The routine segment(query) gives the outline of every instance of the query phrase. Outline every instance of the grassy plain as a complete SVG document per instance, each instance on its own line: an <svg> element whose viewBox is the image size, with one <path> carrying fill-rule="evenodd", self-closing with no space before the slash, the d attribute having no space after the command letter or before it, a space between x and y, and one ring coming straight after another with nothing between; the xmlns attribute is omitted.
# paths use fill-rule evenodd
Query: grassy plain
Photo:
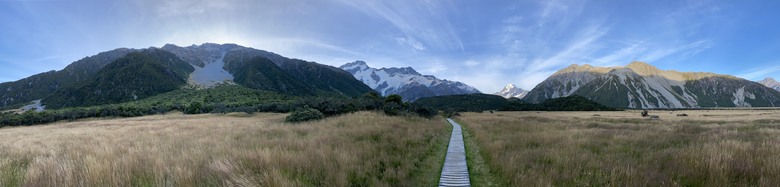
<svg viewBox="0 0 780 187"><path fill-rule="evenodd" d="M317 121L293 124L283 122L286 114L235 114L217 115L213 114L195 115L170 114L118 119L88 120L73 122L64 122L37 126L0 128L0 186L433 186L437 184L451 127L440 118L431 120L414 117L389 117L375 112L358 112Z"/></svg>
<svg viewBox="0 0 780 187"><path fill-rule="evenodd" d="M651 111L650 115L659 115L661 120L648 120L640 117L639 111L599 112L522 112L464 113L457 119L471 136L467 136L467 149L477 149L485 164L480 167L479 162L470 162L471 167L482 168L483 179L476 180L476 186L506 185L511 186L780 186L780 110L701 110L697 111ZM676 116L685 112L688 117ZM469 140L477 143L468 144Z"/></svg>

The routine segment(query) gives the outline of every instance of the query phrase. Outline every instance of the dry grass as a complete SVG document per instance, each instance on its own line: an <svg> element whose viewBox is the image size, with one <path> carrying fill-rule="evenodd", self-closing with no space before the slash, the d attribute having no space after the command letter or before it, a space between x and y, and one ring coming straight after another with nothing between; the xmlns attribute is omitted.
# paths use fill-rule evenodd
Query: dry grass
<svg viewBox="0 0 780 187"><path fill-rule="evenodd" d="M622 112L526 112L466 113L458 119L474 137L487 163L500 182L513 186L780 186L780 119L777 111L687 111L675 113L688 113L692 117L677 117L667 111L660 121L641 120L637 111ZM602 115L597 117L592 114Z"/></svg>
<svg viewBox="0 0 780 187"><path fill-rule="evenodd" d="M449 137L449 126L439 118L434 120L406 117L388 117L377 113L361 112L308 123L294 124L283 124L285 114L227 115L187 115L175 114L106 120L95 120L26 127L0 128L0 186L429 186L436 185L446 149L446 141Z"/></svg>

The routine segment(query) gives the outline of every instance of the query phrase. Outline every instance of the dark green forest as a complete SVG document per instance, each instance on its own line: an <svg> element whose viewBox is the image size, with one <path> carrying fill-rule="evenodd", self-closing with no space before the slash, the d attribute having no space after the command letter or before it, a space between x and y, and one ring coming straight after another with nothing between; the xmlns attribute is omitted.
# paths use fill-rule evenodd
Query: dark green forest
<svg viewBox="0 0 780 187"><path fill-rule="evenodd" d="M429 107L435 110L458 112L477 112L493 110L498 111L613 111L618 109L608 107L580 96L575 95L573 96L550 99L538 104L527 103L519 99L506 99L500 96L484 94L470 94L466 95L458 95L440 96L425 98L421 98L413 103L417 105Z"/></svg>
<svg viewBox="0 0 780 187"><path fill-rule="evenodd" d="M147 115L163 114L174 111L178 111L188 114L220 113L241 112L245 113L266 112L286 113L304 109L311 109L316 110L326 117L359 111L382 111L389 115L417 115L430 118L438 114L429 108L401 102L400 96L392 95L387 98L379 96L376 92L369 92L359 97L329 97L284 95L276 92L251 89L237 85L221 85L210 89L180 89L139 100L130 102L84 107L75 107L46 110L42 112L29 111L22 114L15 114L10 112L0 113L0 127L5 126L34 125L66 120L74 120L86 118L119 117L133 117Z"/></svg>

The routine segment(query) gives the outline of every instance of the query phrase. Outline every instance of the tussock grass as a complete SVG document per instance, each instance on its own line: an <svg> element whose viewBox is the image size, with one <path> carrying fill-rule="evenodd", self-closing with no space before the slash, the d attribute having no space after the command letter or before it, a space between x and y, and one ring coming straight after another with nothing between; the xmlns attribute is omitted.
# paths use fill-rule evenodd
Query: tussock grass
<svg viewBox="0 0 780 187"><path fill-rule="evenodd" d="M490 168L496 174L495 179L510 186L780 186L780 123L774 123L778 116L765 116L761 119L745 117L741 120L727 120L709 119L700 116L695 118L651 121L628 117L622 118L610 117L608 113L601 117L588 117L594 113L557 113L501 112L496 114L480 113L465 113L458 119L472 136ZM697 111L685 111L692 114Z"/></svg>
<svg viewBox="0 0 780 187"><path fill-rule="evenodd" d="M317 121L292 124L284 123L285 114L256 114L251 116L217 115L188 115L174 114L118 119L85 121L26 127L0 128L0 186L431 186L436 185L446 150L449 126L440 118L431 120L412 117L391 117L371 112L360 112Z"/></svg>

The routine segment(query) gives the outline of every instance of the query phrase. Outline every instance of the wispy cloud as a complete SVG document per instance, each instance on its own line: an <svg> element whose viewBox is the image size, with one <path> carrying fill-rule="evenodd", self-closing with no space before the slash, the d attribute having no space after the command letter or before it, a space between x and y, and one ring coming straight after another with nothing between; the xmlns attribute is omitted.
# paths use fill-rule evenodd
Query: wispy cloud
<svg viewBox="0 0 780 187"><path fill-rule="evenodd" d="M225 0L214 1L212 0L168 0L164 1L141 1L144 3L150 3L155 6L147 6L150 7L154 7L158 16L162 17L185 16L200 15L208 12L212 12L229 11L235 7L237 1Z"/></svg>
<svg viewBox="0 0 780 187"><path fill-rule="evenodd" d="M614 28L615 25L627 24L615 22L616 18L612 18L597 12L585 12L588 1L567 2L551 0L540 2L537 11L529 14L508 16L501 21L502 25L494 29L492 41L499 47L507 50L479 60L485 67L480 71L501 73L503 77L511 78L506 82L520 82L520 87L530 89L559 69L572 64L588 64L600 66L613 66L624 65L636 60L654 63L664 63L669 64L685 60L716 45L712 38L683 36L698 31L699 27L690 27L686 32L661 30L636 32L622 28ZM679 19L686 19L691 16L688 12L695 11L697 15L719 10L705 4L687 3L683 6L665 13L677 15ZM646 28L668 28L669 22L649 23ZM491 87L500 88L498 83Z"/></svg>
<svg viewBox="0 0 780 187"><path fill-rule="evenodd" d="M609 30L604 28L599 24L587 26L580 31L572 40L565 44L566 47L562 48L562 50L558 51L552 56L539 58L526 69L527 70L535 72L540 70L544 70L570 64L574 62L582 61L588 57L588 55L598 48L598 46L594 44L607 33Z"/></svg>
<svg viewBox="0 0 780 187"><path fill-rule="evenodd" d="M755 80L764 78L768 76L769 75L774 74L780 72L780 66L775 66L773 67L756 69L752 69L748 72L736 76L746 79L751 80Z"/></svg>
<svg viewBox="0 0 780 187"><path fill-rule="evenodd" d="M411 37L397 37L395 38L398 44L401 45L410 47L414 52L427 50L426 49L426 47L421 43L417 40Z"/></svg>
<svg viewBox="0 0 780 187"><path fill-rule="evenodd" d="M482 72L494 72L503 78L493 79L495 83L485 83L484 85L497 89L510 82L520 82L519 86L525 89L530 89L546 78L560 67L575 63L582 63L591 58L592 54L602 48L601 39L609 33L610 28L604 24L605 20L601 18L594 18L582 19L581 15L585 2L566 3L558 1L544 1L539 4L540 10L529 15L516 15L510 16L501 21L502 25L496 28L493 32L491 41L495 43L497 49L503 49L485 59L479 60L484 62ZM488 89L481 87L483 91Z"/></svg>
<svg viewBox="0 0 780 187"><path fill-rule="evenodd" d="M359 1L341 0L340 2L350 5L356 9L364 12L369 15L381 18L389 22L397 28L407 36L404 40L408 41L410 38L421 40L418 45L411 45L416 51L419 46L432 46L440 50L464 50L464 46L462 41L454 27L449 20L447 10L456 9L447 3L449 2L423 1Z"/></svg>
<svg viewBox="0 0 780 187"><path fill-rule="evenodd" d="M606 66L613 66L623 64L630 60L635 60L638 53L644 52L647 49L642 47L643 41L636 41L628 43L623 47L613 51L603 56L597 58L593 60L593 65Z"/></svg>

